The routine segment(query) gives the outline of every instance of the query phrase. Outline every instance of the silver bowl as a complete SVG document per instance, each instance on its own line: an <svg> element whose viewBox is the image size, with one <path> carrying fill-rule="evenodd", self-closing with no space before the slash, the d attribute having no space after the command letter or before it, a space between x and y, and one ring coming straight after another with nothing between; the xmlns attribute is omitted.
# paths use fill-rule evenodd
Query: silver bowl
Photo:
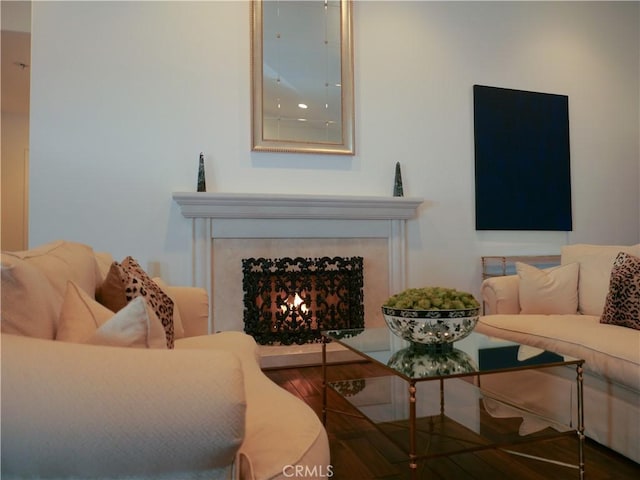
<svg viewBox="0 0 640 480"><path fill-rule="evenodd" d="M388 361L387 365L404 374L412 378L423 378L470 373L479 370L473 359L466 353L458 349L452 348L451 351L446 351L442 353L435 353L427 346L419 344L412 344L412 345L396 352Z"/></svg>
<svg viewBox="0 0 640 480"><path fill-rule="evenodd" d="M386 323L391 332L409 342L431 345L448 344L463 339L471 333L475 327L479 317L479 307L467 309L449 310L429 310L399 309L382 306L382 312Z"/></svg>

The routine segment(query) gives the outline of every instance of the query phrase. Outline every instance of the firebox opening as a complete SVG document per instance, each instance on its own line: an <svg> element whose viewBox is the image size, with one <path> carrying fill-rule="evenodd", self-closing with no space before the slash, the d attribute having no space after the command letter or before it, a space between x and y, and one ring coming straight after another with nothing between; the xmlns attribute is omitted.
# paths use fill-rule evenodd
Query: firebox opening
<svg viewBox="0 0 640 480"><path fill-rule="evenodd" d="M322 330L333 329L364 328L363 287L363 257L286 258L250 258L242 260L244 299L244 331L255 338L258 343L264 345L287 345L320 342Z"/></svg>

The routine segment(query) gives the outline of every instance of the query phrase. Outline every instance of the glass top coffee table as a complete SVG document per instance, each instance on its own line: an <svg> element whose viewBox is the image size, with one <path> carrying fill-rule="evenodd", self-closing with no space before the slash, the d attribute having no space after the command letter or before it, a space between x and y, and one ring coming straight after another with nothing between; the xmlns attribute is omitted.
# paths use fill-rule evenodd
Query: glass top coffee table
<svg viewBox="0 0 640 480"><path fill-rule="evenodd" d="M355 408L360 416L370 421L397 449L399 458L408 463L412 478L418 478L420 465L430 458L477 451L491 448L576 469L580 479L584 478L583 360L569 357L473 332L447 349L439 349L407 342L397 337L384 327L349 330L332 330L323 332L323 423L327 423L327 412L344 413L327 406L327 388L332 388ZM327 365L326 346L330 342L337 342L365 359L382 367L385 376L327 382ZM578 436L578 464L571 464L562 459L543 458L521 451L523 445L570 434Z"/></svg>

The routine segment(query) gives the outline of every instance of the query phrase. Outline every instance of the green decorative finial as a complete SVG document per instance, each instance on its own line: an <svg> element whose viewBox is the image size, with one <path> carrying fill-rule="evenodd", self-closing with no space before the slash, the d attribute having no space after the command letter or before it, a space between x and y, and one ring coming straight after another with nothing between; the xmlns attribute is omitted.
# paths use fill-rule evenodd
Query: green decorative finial
<svg viewBox="0 0 640 480"><path fill-rule="evenodd" d="M197 183L197 192L206 192L206 182L205 177L204 160L204 156L201 151L199 158L198 178Z"/></svg>
<svg viewBox="0 0 640 480"><path fill-rule="evenodd" d="M393 195L395 197L404 197L403 191L403 187L401 171L400 163L396 161L395 171L395 175Z"/></svg>

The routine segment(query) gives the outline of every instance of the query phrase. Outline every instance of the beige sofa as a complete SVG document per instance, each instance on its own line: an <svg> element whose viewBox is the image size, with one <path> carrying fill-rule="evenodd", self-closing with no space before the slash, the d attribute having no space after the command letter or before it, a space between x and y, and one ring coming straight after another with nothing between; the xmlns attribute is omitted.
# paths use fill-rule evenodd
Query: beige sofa
<svg viewBox="0 0 640 480"><path fill-rule="evenodd" d="M75 479L288 479L296 466L310 478L321 478L330 463L327 435L316 413L300 400L272 382L260 371L255 340L239 331L207 335L208 303L207 293L200 288L162 286L174 303L175 349L168 349L165 342L154 343L154 323L145 312L141 313L141 323L110 328L108 346L56 340L61 315L70 316L68 305L72 285L80 292L76 303L89 310L102 308L92 297L104 278L113 259L107 254L95 254L89 246L60 241L24 252L2 253L2 478ZM91 343L105 340L93 331Z"/></svg>
<svg viewBox="0 0 640 480"><path fill-rule="evenodd" d="M625 246L571 245L561 248L561 267L543 270L517 263L518 274L486 279L482 285L482 297L485 304L485 315L479 321L476 330L482 333L585 360L584 395L585 432L588 437L611 448L640 463L640 330L600 322L608 293L613 263L619 252L623 251L640 257L640 245ZM548 403L544 408L549 411L557 410L559 392L567 392L567 382L575 382L575 372L563 372L549 378L540 376L527 387L510 385L512 390L518 390L523 395L534 394ZM573 417L575 422L576 413L574 408Z"/></svg>

